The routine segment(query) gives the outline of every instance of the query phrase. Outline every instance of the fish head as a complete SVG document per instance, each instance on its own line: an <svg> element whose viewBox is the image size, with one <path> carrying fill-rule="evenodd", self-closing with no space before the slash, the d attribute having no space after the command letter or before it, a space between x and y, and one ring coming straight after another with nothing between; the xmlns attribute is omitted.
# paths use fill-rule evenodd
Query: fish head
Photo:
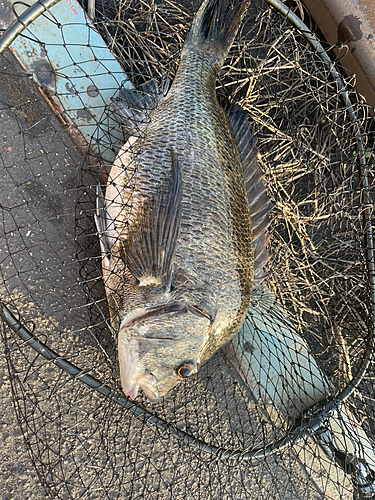
<svg viewBox="0 0 375 500"><path fill-rule="evenodd" d="M201 355L210 334L211 321L206 317L197 315L188 311L184 313L172 313L147 317L130 326L124 326L120 329L118 339L118 351L121 383L124 393L131 399L135 399L140 387L150 402L155 402L179 383L191 377L197 372L201 362Z"/></svg>

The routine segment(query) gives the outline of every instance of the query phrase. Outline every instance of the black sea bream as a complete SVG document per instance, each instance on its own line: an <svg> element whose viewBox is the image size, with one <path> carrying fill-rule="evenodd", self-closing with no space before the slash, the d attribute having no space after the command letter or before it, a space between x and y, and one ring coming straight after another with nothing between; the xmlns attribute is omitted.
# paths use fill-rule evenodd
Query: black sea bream
<svg viewBox="0 0 375 500"><path fill-rule="evenodd" d="M198 11L183 49L177 74L169 90L158 89L151 83L140 91L124 90L114 103L130 134L129 140L120 151L110 172L104 198L99 195L96 219L103 256L103 276L110 310L112 327L118 338L118 352L122 387L126 395L134 400L140 386L151 403L164 395L180 381L195 374L201 365L234 336L242 326L250 302L254 278L261 277L263 265L268 258L267 249L270 204L261 181L261 172L256 162L257 149L244 113L238 105L218 101L215 89L216 79L250 1L206 0Z"/></svg>

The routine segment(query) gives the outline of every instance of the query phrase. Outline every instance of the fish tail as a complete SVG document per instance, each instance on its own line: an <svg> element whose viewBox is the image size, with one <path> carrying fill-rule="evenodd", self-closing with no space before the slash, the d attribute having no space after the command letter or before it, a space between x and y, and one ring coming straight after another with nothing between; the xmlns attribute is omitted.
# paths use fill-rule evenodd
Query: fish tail
<svg viewBox="0 0 375 500"><path fill-rule="evenodd" d="M211 54L216 51L221 66L229 51L240 25L242 19L251 1L252 0L205 0L198 11L193 22L186 45L186 49L193 49L201 51L208 50Z"/></svg>

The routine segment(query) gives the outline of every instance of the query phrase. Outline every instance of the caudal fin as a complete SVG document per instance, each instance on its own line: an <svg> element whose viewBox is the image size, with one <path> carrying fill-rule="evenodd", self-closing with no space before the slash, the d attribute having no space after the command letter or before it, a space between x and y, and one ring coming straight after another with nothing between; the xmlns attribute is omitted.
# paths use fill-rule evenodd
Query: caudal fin
<svg viewBox="0 0 375 500"><path fill-rule="evenodd" d="M229 51L237 32L244 14L252 0L205 0L198 11L194 19L186 44L187 48L194 46L198 50L206 47L212 51L217 51L222 63Z"/></svg>

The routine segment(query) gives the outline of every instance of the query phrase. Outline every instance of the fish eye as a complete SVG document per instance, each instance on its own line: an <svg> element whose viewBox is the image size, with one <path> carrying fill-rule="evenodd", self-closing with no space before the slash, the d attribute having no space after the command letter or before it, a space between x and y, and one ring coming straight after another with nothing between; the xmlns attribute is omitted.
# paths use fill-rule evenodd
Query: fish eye
<svg viewBox="0 0 375 500"><path fill-rule="evenodd" d="M197 369L197 364L193 361L187 361L189 362L185 362L179 366L176 370L177 375L182 378L188 378L195 373L196 373Z"/></svg>

